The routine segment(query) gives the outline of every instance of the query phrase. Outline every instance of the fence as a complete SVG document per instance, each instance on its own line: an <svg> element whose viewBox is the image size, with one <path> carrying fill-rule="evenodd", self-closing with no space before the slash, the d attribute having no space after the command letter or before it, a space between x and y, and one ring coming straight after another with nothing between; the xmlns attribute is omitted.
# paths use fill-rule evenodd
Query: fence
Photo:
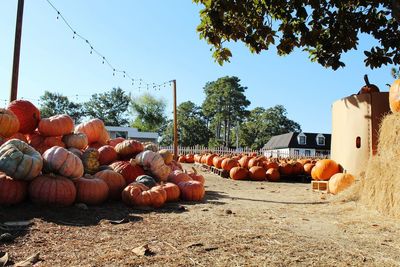
<svg viewBox="0 0 400 267"><path fill-rule="evenodd" d="M253 150L249 148L245 148L233 149L225 147L209 148L204 146L200 146L186 147L178 146L178 155L190 154L194 154L215 153L220 155L235 154L240 154L251 155L249 154L258 155L263 155L267 157L276 158L296 158L294 159L303 158L329 158L331 154L321 153L316 153L312 155L296 154L288 152L281 152L283 151L275 152L268 152L262 149L258 150ZM166 149L173 152L173 146L166 146L164 147L160 146L159 149Z"/></svg>

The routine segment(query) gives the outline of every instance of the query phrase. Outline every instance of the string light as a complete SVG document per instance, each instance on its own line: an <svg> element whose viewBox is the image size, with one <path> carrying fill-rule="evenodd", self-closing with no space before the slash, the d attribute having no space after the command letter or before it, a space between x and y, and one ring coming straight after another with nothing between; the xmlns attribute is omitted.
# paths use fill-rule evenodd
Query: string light
<svg viewBox="0 0 400 267"><path fill-rule="evenodd" d="M90 41L77 32L65 18L61 12L54 6L50 0L45 0L57 13L57 20L61 19L65 24L69 28L73 34L73 39L78 39L84 42L88 45L90 49L90 53L98 56L101 60L101 62L109 67L113 73L113 76L116 76L117 73L121 73L124 78L129 78L132 82L132 86L134 86L134 80L139 81L139 87L138 85L139 92L142 87L142 81L148 91L150 86L155 90L161 90L161 87L166 87L167 84L171 85L171 81L167 81L160 84L143 82L145 80L138 78L134 78L127 73L127 71L116 68L110 62L105 56L98 51Z"/></svg>

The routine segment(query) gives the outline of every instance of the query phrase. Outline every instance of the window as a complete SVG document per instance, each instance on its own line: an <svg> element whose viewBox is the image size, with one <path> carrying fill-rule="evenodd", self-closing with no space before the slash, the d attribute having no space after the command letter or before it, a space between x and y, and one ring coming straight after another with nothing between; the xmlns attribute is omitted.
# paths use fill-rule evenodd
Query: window
<svg viewBox="0 0 400 267"><path fill-rule="evenodd" d="M301 152L297 149L294 150L294 155L299 155L300 153Z"/></svg>
<svg viewBox="0 0 400 267"><path fill-rule="evenodd" d="M318 134L316 138L317 144L317 145L322 146L326 145L325 144L325 138L322 134Z"/></svg>
<svg viewBox="0 0 400 267"><path fill-rule="evenodd" d="M311 151L309 150L305 150L305 156L311 156Z"/></svg>
<svg viewBox="0 0 400 267"><path fill-rule="evenodd" d="M299 133L297 137L298 143L300 145L305 145L306 143L306 135L303 133Z"/></svg>
<svg viewBox="0 0 400 267"><path fill-rule="evenodd" d="M125 138L126 140L127 136L127 132L125 131L117 131L116 134L117 139L119 137Z"/></svg>

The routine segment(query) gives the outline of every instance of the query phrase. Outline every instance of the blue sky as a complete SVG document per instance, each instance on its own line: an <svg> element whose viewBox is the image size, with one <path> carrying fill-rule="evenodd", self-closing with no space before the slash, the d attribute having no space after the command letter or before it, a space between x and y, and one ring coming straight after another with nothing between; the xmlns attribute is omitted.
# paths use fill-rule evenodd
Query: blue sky
<svg viewBox="0 0 400 267"><path fill-rule="evenodd" d="M390 66L372 70L363 65L363 50L371 45L371 40L364 36L360 41L359 49L344 55L346 67L337 71L325 68L309 61L308 54L299 50L286 57L278 57L274 48L260 54L251 54L242 43L231 44L233 55L231 62L221 67L212 58L210 48L204 40L200 40L196 28L200 21L198 12L201 7L189 1L175 0L136 1L124 0L109 1L105 0L51 0L76 30L93 43L94 47L105 56L115 67L126 70L133 78L140 78L151 83L160 83L174 79L177 80L178 103L190 100L200 105L204 99L203 87L206 83L227 75L239 77L243 86L247 86L246 95L251 102L250 109L259 106L266 108L279 104L284 105L288 112L288 117L301 124L303 130L307 132L331 132L331 104L336 100L357 92L363 86L363 75L368 74L371 82L377 85L383 91L389 91L385 84L394 81L390 75ZM142 94L145 90L140 91L120 75L113 76L113 72L103 64L99 58L90 53L90 49L84 42L71 38L74 36L61 20L56 20L57 14L45 0L25 1L18 98L30 99L35 105L45 90L62 93L74 101L87 101L92 93L101 93L118 86L135 96ZM5 0L0 2L0 89L0 107L4 106L9 98L17 0ZM166 99L168 116L172 111L172 92L169 86L159 90L149 90L150 94Z"/></svg>

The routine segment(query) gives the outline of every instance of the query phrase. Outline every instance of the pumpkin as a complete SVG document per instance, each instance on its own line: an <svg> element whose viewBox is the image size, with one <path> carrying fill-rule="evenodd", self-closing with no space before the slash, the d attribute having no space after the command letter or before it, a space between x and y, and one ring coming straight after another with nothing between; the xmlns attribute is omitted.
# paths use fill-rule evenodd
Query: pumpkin
<svg viewBox="0 0 400 267"><path fill-rule="evenodd" d="M62 136L73 132L74 128L74 123L72 119L69 115L65 114L61 114L63 115L58 115L52 116L48 118L42 118L39 123L38 128L39 133L43 136Z"/></svg>
<svg viewBox="0 0 400 267"><path fill-rule="evenodd" d="M66 145L62 142L61 137L44 137L40 135L40 137L37 137L37 141L42 140L42 142L35 146L33 147L41 154L42 154L48 149L54 146L66 147L64 146Z"/></svg>
<svg viewBox="0 0 400 267"><path fill-rule="evenodd" d="M221 164L222 169L227 170L225 171L229 171L234 167L238 167L239 165L239 164L238 160L229 158L227 158L223 160Z"/></svg>
<svg viewBox="0 0 400 267"><path fill-rule="evenodd" d="M329 193L333 194L337 194L341 192L349 187L354 183L355 179L355 178L352 174L346 173L335 173L330 179L328 183Z"/></svg>
<svg viewBox="0 0 400 267"><path fill-rule="evenodd" d="M126 184L129 184L135 181L138 176L143 175L145 174L144 170L140 165L136 164L132 165L130 162L126 161L118 161L113 163L109 166L116 172L120 174L125 178Z"/></svg>
<svg viewBox="0 0 400 267"><path fill-rule="evenodd" d="M279 169L273 168L271 168L266 171L266 179L271 182L275 182L280 180L280 174L278 170Z"/></svg>
<svg viewBox="0 0 400 267"><path fill-rule="evenodd" d="M194 155L192 154L188 154L184 157L186 158L186 162L189 163L194 163Z"/></svg>
<svg viewBox="0 0 400 267"><path fill-rule="evenodd" d="M120 137L116 137L118 138L111 139L107 141L107 144L115 148L115 146L125 140L125 138Z"/></svg>
<svg viewBox="0 0 400 267"><path fill-rule="evenodd" d="M265 170L271 169L272 168L279 169L279 164L276 162L270 162L264 161L263 166Z"/></svg>
<svg viewBox="0 0 400 267"><path fill-rule="evenodd" d="M205 183L205 179L203 175L199 174L195 168L193 167L192 166L192 171L188 171L186 172L189 176L191 178L196 181L198 181L204 185Z"/></svg>
<svg viewBox="0 0 400 267"><path fill-rule="evenodd" d="M369 80L367 75L364 75L364 80L366 84L366 85L363 86L358 93L358 95L362 94L371 93L380 92L379 88L375 85L374 84L370 84Z"/></svg>
<svg viewBox="0 0 400 267"><path fill-rule="evenodd" d="M6 137L4 138L10 137L18 132L20 128L20 124L18 119L17 117L12 111L1 108L0 109L0 137Z"/></svg>
<svg viewBox="0 0 400 267"><path fill-rule="evenodd" d="M156 186L150 189L143 184L139 183L133 182L126 187L122 192L122 200L126 205L133 206L150 206L156 208L162 207L167 199L167 194L165 190L160 186Z"/></svg>
<svg viewBox="0 0 400 267"><path fill-rule="evenodd" d="M104 143L96 142L92 143L91 143L87 146L90 148L96 149L97 151L100 147L104 146Z"/></svg>
<svg viewBox="0 0 400 267"><path fill-rule="evenodd" d="M168 181L173 183L175 184L179 184L180 182L191 181L192 179L189 175L179 170L178 170L171 172L168 177Z"/></svg>
<svg viewBox="0 0 400 267"><path fill-rule="evenodd" d="M5 172L0 172L0 205L12 205L17 204L21 202L25 199L27 192L27 183L24 181L14 179L9 176L7 176Z"/></svg>
<svg viewBox="0 0 400 267"><path fill-rule="evenodd" d="M39 123L40 119L40 111L30 102L26 100L13 100L7 107L7 109L12 111L16 116L18 118L20 127L19 132L26 134L33 132L37 127Z"/></svg>
<svg viewBox="0 0 400 267"><path fill-rule="evenodd" d="M293 166L290 164L285 162L281 162L279 166L279 170L280 174L287 176L289 176L293 174Z"/></svg>
<svg viewBox="0 0 400 267"><path fill-rule="evenodd" d="M84 168L84 172L90 174L92 174L97 173L100 165L98 158L99 160L99 153L97 149L91 148L87 148L83 153L82 157L81 157Z"/></svg>
<svg viewBox="0 0 400 267"><path fill-rule="evenodd" d="M21 133L18 132L18 133L13 134L12 136L7 139L8 140L14 139L18 139L26 143L28 143L28 141L25 135Z"/></svg>
<svg viewBox="0 0 400 267"><path fill-rule="evenodd" d="M56 173L66 177L73 178L77 178L82 176L84 172L83 164L80 158L71 152L64 148L60 147L52 147L44 152L43 157L44 166L44 170L48 173Z"/></svg>
<svg viewBox="0 0 400 267"><path fill-rule="evenodd" d="M313 168L315 165L316 164L310 163L305 163L303 169L304 167L304 173L308 175L311 175L311 172Z"/></svg>
<svg viewBox="0 0 400 267"><path fill-rule="evenodd" d="M249 173L247 169L242 167L234 167L230 170L229 174L230 178L234 180L243 180L248 178Z"/></svg>
<svg viewBox="0 0 400 267"><path fill-rule="evenodd" d="M126 140L120 143L115 146L115 149L121 159L127 159L131 158L135 156L139 153L143 151L144 151L144 147L142 143L138 141L134 140ZM151 152L153 151L148 151Z"/></svg>
<svg viewBox="0 0 400 267"><path fill-rule="evenodd" d="M121 193L124 188L125 188L126 184L124 177L120 174L112 170L103 170L98 172L94 175L94 176L103 180L107 185L109 189L109 198L112 199L117 200L121 198Z"/></svg>
<svg viewBox="0 0 400 267"><path fill-rule="evenodd" d="M38 176L43 166L43 160L41 155L33 148L24 142L20 140L16 139L12 139L0 146L0 171L4 172L15 179L27 180L31 180Z"/></svg>
<svg viewBox="0 0 400 267"><path fill-rule="evenodd" d="M263 166L263 160L259 158L251 158L248 162L248 167L249 169L255 166Z"/></svg>
<svg viewBox="0 0 400 267"><path fill-rule="evenodd" d="M104 145L98 149L99 155L99 159L100 165L107 165L117 160L118 156L117 153L113 147L109 145Z"/></svg>
<svg viewBox="0 0 400 267"><path fill-rule="evenodd" d="M182 155L178 157L178 162L183 163L187 162L186 161L186 156Z"/></svg>
<svg viewBox="0 0 400 267"><path fill-rule="evenodd" d="M181 192L181 199L185 200L186 201L201 201L203 198L205 194L205 190L203 184L197 181L187 181L185 182L179 182L178 186Z"/></svg>
<svg viewBox="0 0 400 267"><path fill-rule="evenodd" d="M110 139L110 136L107 130L106 129L105 127L100 134L98 140L95 142L93 143L99 143L100 145L99 147L107 144L109 139Z"/></svg>
<svg viewBox="0 0 400 267"><path fill-rule="evenodd" d="M83 153L84 152L76 148L72 147L67 149L69 150L68 151L72 152L74 154L81 159L82 159Z"/></svg>
<svg viewBox="0 0 400 267"><path fill-rule="evenodd" d="M240 166L244 168L248 168L248 166L250 159L251 159L253 158L248 156L244 156L240 158L239 162Z"/></svg>
<svg viewBox="0 0 400 267"><path fill-rule="evenodd" d="M151 142L148 142L144 143L144 150L151 150L149 151L157 152L158 150L158 146L155 144Z"/></svg>
<svg viewBox="0 0 400 267"><path fill-rule="evenodd" d="M99 119L92 119L92 120L80 124L75 127L75 132L78 133L83 133L87 136L89 144L97 142L102 141L106 138L104 131L106 131L103 121ZM106 144L105 142L103 145Z"/></svg>
<svg viewBox="0 0 400 267"><path fill-rule="evenodd" d="M249 175L251 180L256 181L262 181L266 180L266 174L265 169L261 166L254 166L249 169Z"/></svg>
<svg viewBox="0 0 400 267"><path fill-rule="evenodd" d="M180 195L180 191L179 187L176 184L168 182L166 183L161 185L162 187L166 192L167 198L166 197L166 202L175 202L179 200Z"/></svg>
<svg viewBox="0 0 400 267"><path fill-rule="evenodd" d="M42 144L45 138L41 135L40 135L38 131L35 131L31 133L25 135L29 145L30 145L36 149L38 147Z"/></svg>
<svg viewBox="0 0 400 267"><path fill-rule="evenodd" d="M76 189L74 183L69 179L65 177L51 174L39 176L30 183L29 188L29 195L32 202L43 205L64 207L72 205L74 203L76 196Z"/></svg>
<svg viewBox="0 0 400 267"><path fill-rule="evenodd" d="M165 164L169 164L173 161L173 157L172 153L168 150L167 149L163 149L157 152L162 156L162 157L165 163Z"/></svg>
<svg viewBox="0 0 400 267"><path fill-rule="evenodd" d="M400 112L400 79L396 79L392 84L389 91L389 102L390 110L393 112Z"/></svg>
<svg viewBox="0 0 400 267"><path fill-rule="evenodd" d="M329 159L322 159L324 160L320 160L317 162L312 170L312 178L316 180L328 180L335 174L340 172L340 168L338 164L333 160Z"/></svg>
<svg viewBox="0 0 400 267"><path fill-rule="evenodd" d="M183 170L182 166L179 162L173 161L169 164L166 165L170 168L170 172L173 171L178 170L182 171Z"/></svg>
<svg viewBox="0 0 400 267"><path fill-rule="evenodd" d="M219 169L221 168L221 164L224 158L217 156L213 158L213 165L214 167Z"/></svg>
<svg viewBox="0 0 400 267"><path fill-rule="evenodd" d="M205 160L205 164L209 166L213 166L213 158L217 156L216 154L211 154L207 156L206 156Z"/></svg>
<svg viewBox="0 0 400 267"><path fill-rule="evenodd" d="M98 205L104 202L108 198L109 190L107 183L102 179L86 174L85 176L74 180L77 192L76 201L78 203L83 203L89 205Z"/></svg>
<svg viewBox="0 0 400 267"><path fill-rule="evenodd" d="M299 162L296 162L292 164L292 171L293 175L299 175L303 174L304 170L304 166Z"/></svg>
<svg viewBox="0 0 400 267"><path fill-rule="evenodd" d="M158 181L166 181L168 176L171 171L169 167L165 164L163 159L160 154L150 151L147 150L140 153L136 155L135 162L136 162L144 167L144 169L150 170L150 171Z"/></svg>
<svg viewBox="0 0 400 267"><path fill-rule="evenodd" d="M67 148L72 148L70 147L76 148L81 150L86 148L88 145L88 140L87 136L83 133L72 133L63 136L62 140L65 144Z"/></svg>
<svg viewBox="0 0 400 267"><path fill-rule="evenodd" d="M157 184L153 177L152 177L148 175L141 175L136 178L136 182L141 183L145 185L149 188L151 188L157 185Z"/></svg>

